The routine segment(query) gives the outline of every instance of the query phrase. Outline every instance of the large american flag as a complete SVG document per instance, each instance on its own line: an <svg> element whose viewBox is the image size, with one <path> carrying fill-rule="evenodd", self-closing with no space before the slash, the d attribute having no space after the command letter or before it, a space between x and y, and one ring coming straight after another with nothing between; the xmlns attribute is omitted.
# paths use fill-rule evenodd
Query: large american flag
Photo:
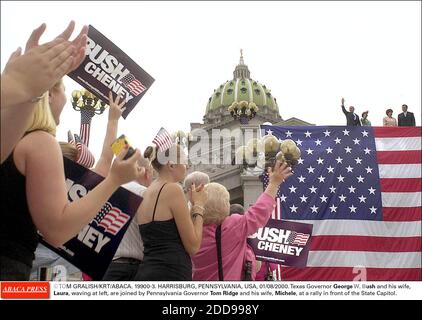
<svg viewBox="0 0 422 320"><path fill-rule="evenodd" d="M294 175L287 180L279 190L276 209L273 213L273 218L314 224L307 267L302 269L292 267L278 266L277 279L291 281L380 280L422 280L421 267L421 127L293 127L261 126L266 135L269 132L282 140L293 139L301 150L301 157L298 165L294 167ZM268 182L268 177L263 175L264 188Z"/></svg>
<svg viewBox="0 0 422 320"><path fill-rule="evenodd" d="M160 152L162 152L168 149L172 146L173 142L173 140L170 135L164 128L160 128L160 129L157 134L153 140L153 142L157 147Z"/></svg>
<svg viewBox="0 0 422 320"><path fill-rule="evenodd" d="M105 204L97 215L94 220L98 226L104 227L105 232L112 233L110 234L116 235L130 219L130 216L127 214L122 212L118 207L114 207L111 203L107 202Z"/></svg>
<svg viewBox="0 0 422 320"><path fill-rule="evenodd" d="M88 147L89 146L90 130L91 121L95 114L95 113L94 109L90 108L86 107L88 108L81 108L81 118L80 133L80 137L83 143L84 144Z"/></svg>
<svg viewBox="0 0 422 320"><path fill-rule="evenodd" d="M136 96L137 96L147 89L140 81L136 79L134 75L130 74L124 76L121 80L123 84L130 92Z"/></svg>

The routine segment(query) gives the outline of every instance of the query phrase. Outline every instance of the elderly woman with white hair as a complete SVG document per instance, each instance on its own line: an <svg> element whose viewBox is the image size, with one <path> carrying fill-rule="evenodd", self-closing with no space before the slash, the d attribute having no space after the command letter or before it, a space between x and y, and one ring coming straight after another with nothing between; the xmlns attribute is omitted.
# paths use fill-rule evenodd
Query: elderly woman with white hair
<svg viewBox="0 0 422 320"><path fill-rule="evenodd" d="M190 206L192 202L192 185L198 186L202 185L206 185L211 182L210 181L209 176L205 173L198 171L194 171L186 176L183 185L184 192L189 205Z"/></svg>
<svg viewBox="0 0 422 320"><path fill-rule="evenodd" d="M192 258L193 266L193 281L202 281L231 280L231 281L242 280L245 257L247 250L247 237L256 232L258 228L263 227L268 221L275 206L275 198L279 187L286 179L292 175L291 168L277 161L274 169L268 168L269 178L269 183L266 189L260 196L254 205L249 208L243 215L235 214L229 215L230 201L230 197L226 188L218 183L211 183L206 186L208 197L204 209L204 222L201 246L199 250ZM218 233L220 233L221 253L221 269L218 262L217 242Z"/></svg>

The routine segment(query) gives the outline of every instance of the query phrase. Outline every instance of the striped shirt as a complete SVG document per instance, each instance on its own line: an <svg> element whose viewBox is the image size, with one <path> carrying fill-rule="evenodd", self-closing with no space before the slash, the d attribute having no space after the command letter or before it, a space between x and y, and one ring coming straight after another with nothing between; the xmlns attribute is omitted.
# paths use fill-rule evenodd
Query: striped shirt
<svg viewBox="0 0 422 320"><path fill-rule="evenodd" d="M135 217L134 217L125 234L114 256L113 260L120 258L132 258L140 260L143 260L143 244L139 230L138 224ZM142 195L147 188L135 182L131 182L121 186L126 189L138 195Z"/></svg>

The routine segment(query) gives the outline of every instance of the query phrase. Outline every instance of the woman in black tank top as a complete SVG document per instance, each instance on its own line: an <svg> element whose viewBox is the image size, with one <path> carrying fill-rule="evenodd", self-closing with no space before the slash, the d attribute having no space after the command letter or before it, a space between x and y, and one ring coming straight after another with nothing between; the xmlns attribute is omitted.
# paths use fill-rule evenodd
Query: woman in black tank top
<svg viewBox="0 0 422 320"><path fill-rule="evenodd" d="M192 280L192 267L191 260L182 243L174 218L169 220L159 221L155 221L156 208L161 192L166 184L163 184L158 194L154 208L152 221L148 223L140 225L139 228L143 241L144 249L144 260L137 273L136 280Z"/></svg>
<svg viewBox="0 0 422 320"><path fill-rule="evenodd" d="M1 195L1 215L2 223L0 223L0 259L1 265L0 276L0 280L24 280L29 279L29 277L35 250L39 241L37 231L28 208L25 189L25 177L19 172L14 163L12 153L0 167Z"/></svg>
<svg viewBox="0 0 422 320"><path fill-rule="evenodd" d="M154 168L160 175L144 193L144 199L138 210L137 216L140 231L144 246L144 259L138 270L135 280L184 281L192 280L192 266L190 255L194 255L199 249L202 236L202 222L203 206L206 200L206 196L203 186L192 188L193 210L189 210L183 191L178 182L182 181L186 174L186 157L179 145L174 145L166 151L171 160L162 165L158 160L165 154L156 153L155 147L148 147L143 156L150 159Z"/></svg>

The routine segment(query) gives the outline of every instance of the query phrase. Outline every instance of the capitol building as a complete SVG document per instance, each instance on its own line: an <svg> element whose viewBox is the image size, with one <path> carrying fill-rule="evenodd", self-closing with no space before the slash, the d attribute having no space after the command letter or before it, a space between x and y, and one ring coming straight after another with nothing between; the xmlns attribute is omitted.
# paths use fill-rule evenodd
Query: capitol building
<svg viewBox="0 0 422 320"><path fill-rule="evenodd" d="M259 126L263 123L282 126L298 126L315 125L296 118L285 119L281 116L277 98L273 96L269 87L251 78L249 68L244 62L242 50L240 60L233 72L233 78L219 85L213 92L207 102L203 119L203 123L190 123L191 134L200 129L206 131L211 140L213 130L217 129L231 132L232 153L231 158L235 158L235 144L236 138L247 140L247 138L260 138ZM187 172L200 171L207 173L212 181L224 185L230 193L230 202L241 204L246 208L255 203L258 197L263 191L261 182L259 178L259 173L248 172L242 165L236 165L223 160L223 143L217 148L211 149L212 144L209 140L209 159L214 164L193 164ZM190 151L195 142L189 144ZM246 145L248 141L241 141L241 144ZM220 157L220 164L216 160Z"/></svg>

